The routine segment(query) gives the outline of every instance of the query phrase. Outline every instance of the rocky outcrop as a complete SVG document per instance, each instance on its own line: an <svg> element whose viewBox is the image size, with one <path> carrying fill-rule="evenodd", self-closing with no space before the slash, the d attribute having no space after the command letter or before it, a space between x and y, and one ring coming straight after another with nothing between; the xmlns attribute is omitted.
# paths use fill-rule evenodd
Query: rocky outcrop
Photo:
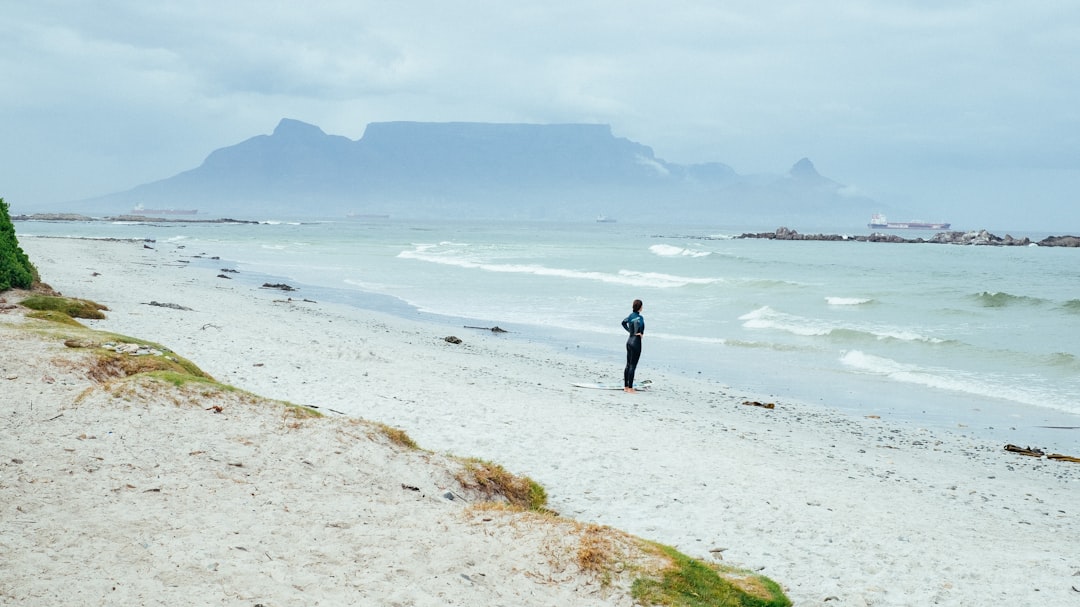
<svg viewBox="0 0 1080 607"><path fill-rule="evenodd" d="M1028 237L1016 238L1010 235L1001 237L984 230L964 232L959 231L941 232L927 239L921 238L908 239L895 234L873 233L869 235L803 234L786 227L779 227L774 232L744 233L738 237L745 240L753 238L774 240L843 241L868 242L945 244L981 246L1029 246L1034 245L1048 247L1080 247L1080 236L1050 236L1034 244Z"/></svg>
<svg viewBox="0 0 1080 607"><path fill-rule="evenodd" d="M1068 235L1064 236L1050 236L1038 242L1039 246L1075 247L1080 247L1080 237Z"/></svg>

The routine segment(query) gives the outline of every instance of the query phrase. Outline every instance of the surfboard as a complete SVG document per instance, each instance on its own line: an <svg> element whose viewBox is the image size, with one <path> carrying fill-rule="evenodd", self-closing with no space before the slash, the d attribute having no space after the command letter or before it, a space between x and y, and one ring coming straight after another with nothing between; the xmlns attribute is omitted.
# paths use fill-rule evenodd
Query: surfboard
<svg viewBox="0 0 1080 607"><path fill-rule="evenodd" d="M572 386L580 388L604 390L623 390L623 386L619 384L598 383L571 383ZM635 390L648 390L652 384L652 380L644 380L640 382L635 382Z"/></svg>

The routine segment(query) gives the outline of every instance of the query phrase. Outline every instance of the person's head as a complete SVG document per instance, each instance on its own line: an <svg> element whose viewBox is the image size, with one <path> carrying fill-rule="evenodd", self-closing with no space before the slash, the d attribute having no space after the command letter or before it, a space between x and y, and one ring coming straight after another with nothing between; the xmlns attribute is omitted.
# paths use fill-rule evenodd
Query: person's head
<svg viewBox="0 0 1080 607"><path fill-rule="evenodd" d="M640 312L641 309L643 305L643 303L640 299L636 299L633 301L632 308L633 312Z"/></svg>

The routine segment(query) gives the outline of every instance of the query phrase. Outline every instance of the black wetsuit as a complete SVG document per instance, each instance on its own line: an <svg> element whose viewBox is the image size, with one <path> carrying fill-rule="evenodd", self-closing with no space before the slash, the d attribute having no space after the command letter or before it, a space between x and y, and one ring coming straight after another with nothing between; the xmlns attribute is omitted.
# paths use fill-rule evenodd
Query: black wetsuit
<svg viewBox="0 0 1080 607"><path fill-rule="evenodd" d="M634 379L637 365L642 351L642 337L638 334L643 334L645 326L644 320L642 316L636 312L632 312L629 316L622 321L622 327L630 333L626 344L627 354L627 363L624 372L624 387L629 388L633 388Z"/></svg>

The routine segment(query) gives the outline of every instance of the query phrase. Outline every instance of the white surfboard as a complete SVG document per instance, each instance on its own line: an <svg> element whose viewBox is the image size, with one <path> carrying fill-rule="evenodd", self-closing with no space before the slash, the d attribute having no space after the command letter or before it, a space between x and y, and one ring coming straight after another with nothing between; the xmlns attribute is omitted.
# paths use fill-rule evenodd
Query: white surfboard
<svg viewBox="0 0 1080 607"><path fill-rule="evenodd" d="M604 390L623 390L623 386L619 384L597 383L571 383L572 386L580 388ZM640 382L635 382L635 390L648 390L652 384L652 380L644 380Z"/></svg>

